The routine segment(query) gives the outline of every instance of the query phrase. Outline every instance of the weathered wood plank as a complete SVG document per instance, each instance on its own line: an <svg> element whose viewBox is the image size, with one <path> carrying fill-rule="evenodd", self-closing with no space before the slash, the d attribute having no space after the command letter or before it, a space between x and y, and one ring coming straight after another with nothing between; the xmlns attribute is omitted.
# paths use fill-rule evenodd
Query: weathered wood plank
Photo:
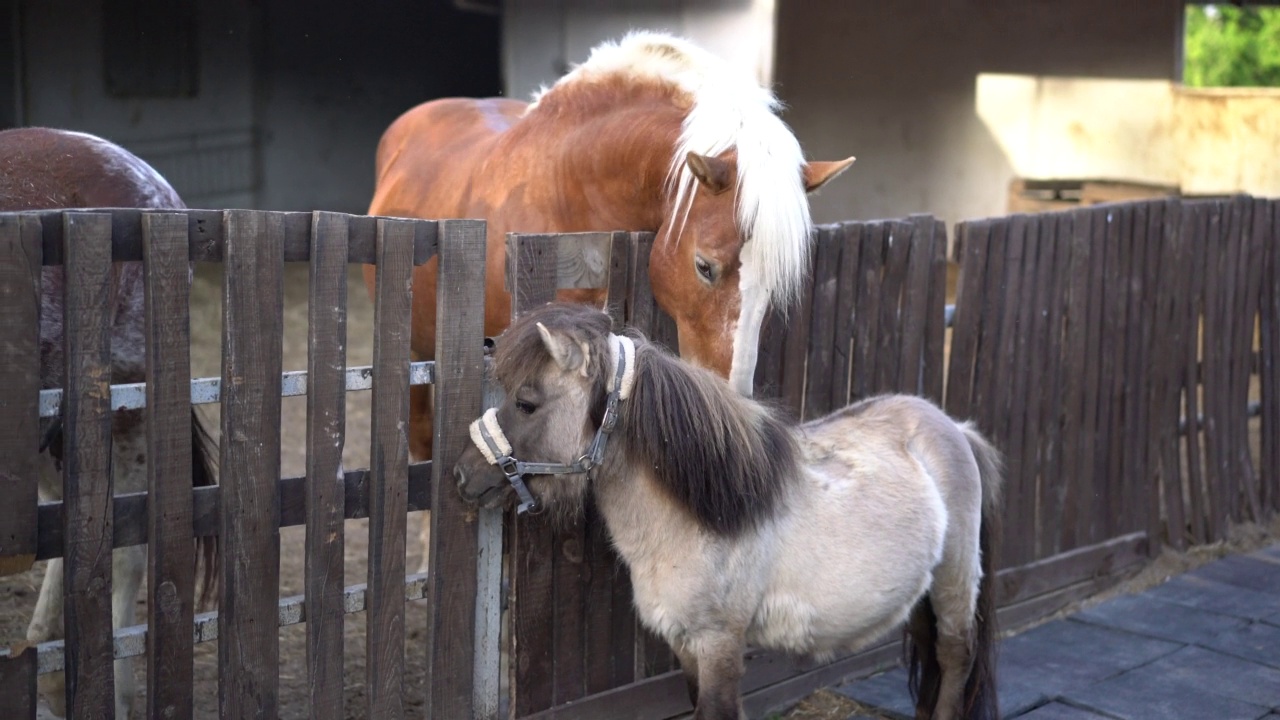
<svg viewBox="0 0 1280 720"><path fill-rule="evenodd" d="M860 279L860 261L862 250L864 225L860 223L843 223L839 228L839 241L842 246L838 279L836 319L833 341L834 346L833 355L832 407L837 408L850 404L850 391L852 364L856 352L853 346L855 315L855 302L858 296L858 287Z"/></svg>
<svg viewBox="0 0 1280 720"><path fill-rule="evenodd" d="M1201 425L1199 421L1199 380L1198 371L1200 340L1201 314L1203 306L1203 272L1206 267L1206 216L1204 203L1193 202L1182 205L1180 231L1187 248L1188 283L1184 286L1185 299L1180 302L1186 332L1180 376L1187 428L1184 440L1187 458L1186 473L1193 539L1197 544L1216 539L1209 517L1207 499L1202 482L1203 474L1201 459Z"/></svg>
<svg viewBox="0 0 1280 720"><path fill-rule="evenodd" d="M36 477L40 427L38 401L41 384L40 373L39 324L42 254L38 225L33 225L34 218L3 213L0 217L0 337L6 338L0 345L0 367L5 368L5 380L0 387L0 497L5 497L4 510L0 514L0 576L30 570L37 553L38 533L36 514L38 498Z"/></svg>
<svg viewBox="0 0 1280 720"><path fill-rule="evenodd" d="M960 269L945 402L947 413L961 419L973 419L973 389L977 350L982 317L982 305L986 280L986 265L989 255L990 222L986 221L961 222L957 228L956 250Z"/></svg>
<svg viewBox="0 0 1280 720"><path fill-rule="evenodd" d="M223 262L226 228L221 210L181 209L173 211L187 216L189 244L189 260L199 262ZM110 212L113 238L112 257L114 262L143 260L141 217L146 211L132 208L109 208L100 212ZM312 214L305 212L275 212L284 226L283 255L285 262L309 262ZM376 216L347 216L350 224L347 263L372 264L376 262ZM42 224L43 265L61 265L65 261L62 250L63 230L60 216L62 209L30 213ZM421 265L436 255L438 230L436 221L414 220L414 265Z"/></svg>
<svg viewBox="0 0 1280 720"><path fill-rule="evenodd" d="M930 280L933 258L934 222L932 216L918 215L911 218L907 264L900 316L901 333L899 357L897 361L899 377L895 389L900 392L924 395L926 382L923 377L924 367L924 350L927 320L930 313L942 314L942 307L934 308L930 302L934 298Z"/></svg>
<svg viewBox="0 0 1280 720"><path fill-rule="evenodd" d="M69 717L109 717L114 713L113 664L101 660L111 656L112 519L110 510L114 484L111 471L110 344L112 281L110 215L98 213L67 213L63 215L67 277L64 321L66 398L63 410L63 498L65 514L66 550L64 565L66 664L66 706Z"/></svg>
<svg viewBox="0 0 1280 720"><path fill-rule="evenodd" d="M512 667L511 702L515 718L551 707L554 701L555 669L554 645L555 589L554 557L556 548L554 533L543 516L514 515L512 524L511 567ZM555 241L515 235L508 238L508 255L513 267L513 319L552 300L556 291ZM634 295L632 306L650 323L656 311L649 288L646 263L644 273L637 272L632 282ZM632 272L638 271L633 257Z"/></svg>
<svg viewBox="0 0 1280 720"><path fill-rule="evenodd" d="M1066 315L1071 259L1072 213L1054 213L1043 225L1051 227L1048 241L1052 244L1053 252L1050 262L1045 343L1043 347L1046 380L1041 398L1043 405L1040 419L1042 458L1037 526L1041 528L1036 557L1045 557L1058 552L1062 544L1061 519L1066 480L1062 474L1064 446L1063 424L1064 406L1064 319Z"/></svg>
<svg viewBox="0 0 1280 720"><path fill-rule="evenodd" d="M945 313L947 294L947 234L945 222L934 219L933 224L933 243L930 251L929 296L926 307L924 356L923 361L923 394L941 406L944 401L944 380L946 372L945 343L947 328Z"/></svg>
<svg viewBox="0 0 1280 720"><path fill-rule="evenodd" d="M440 266L437 285L435 421L431 525L429 615L427 631L426 718L473 717L478 536L476 519L457 492L451 474L455 462L469 444L468 426L481 413L484 382L483 340L484 284L475 280L483 274L486 232L484 222L468 220L440 221L439 232Z"/></svg>
<svg viewBox="0 0 1280 720"><path fill-rule="evenodd" d="M910 223L899 221L886 222L884 257L885 261L879 297L879 311L876 346L874 392L893 392L901 389L901 360L903 289L906 279L913 227ZM874 316L869 320L876 322Z"/></svg>
<svg viewBox="0 0 1280 720"><path fill-rule="evenodd" d="M833 374L833 353L837 306L838 281L841 247L837 226L820 226L815 233L815 241L807 367L804 407L805 420L820 417L832 411L831 394Z"/></svg>
<svg viewBox="0 0 1280 720"><path fill-rule="evenodd" d="M1259 299L1261 439L1261 474L1266 508L1271 512L1280 511L1280 243L1276 239L1276 229L1280 227L1280 202L1266 201L1265 209L1271 224L1264 256L1265 268L1262 274L1262 285Z"/></svg>
<svg viewBox="0 0 1280 720"><path fill-rule="evenodd" d="M884 271L886 236L888 231L885 222L869 223L864 228L859 259L858 292L855 308L853 338L853 362L850 386L851 401L859 401L876 393L876 367L882 288Z"/></svg>
<svg viewBox="0 0 1280 720"><path fill-rule="evenodd" d="M1154 447L1152 461L1158 463L1166 531L1165 541L1178 550L1184 549L1189 536L1184 501L1178 421L1181 411L1181 370L1186 338L1186 313L1182 310L1191 271L1186 239L1181 232L1180 203L1167 199L1161 205L1161 215L1159 225L1159 263L1151 271L1152 287L1156 296L1155 319L1152 338L1155 359L1150 373L1154 376L1152 404L1150 415L1154 430L1150 433ZM1154 544L1159 535L1151 535ZM1160 344L1159 352L1154 346L1156 342Z"/></svg>
<svg viewBox="0 0 1280 720"><path fill-rule="evenodd" d="M1025 377L1026 367L1019 363L1019 343L1023 333L1022 310L1029 305L1022 298L1025 270L1024 263L1035 264L1034 245L1027 251L1028 215L1018 214L997 225L1003 229L1003 249L994 243L1001 233L993 230L993 252L1004 252L1004 280L1001 286L988 286L990 293L1003 295L996 313L990 316L993 342L986 345L994 352L985 353L987 361L979 366L992 368L979 388L986 399L982 406L992 440L1005 454L1006 466L1003 510L1005 517L1018 520L1006 524L1001 558L1007 564L1019 564L1030 560L1034 542L1034 523L1025 522L1030 504L1026 502L1028 481L1023 469L1020 435L1014 430L1024 425L1023 404L1014 391L1018 388L1018 376Z"/></svg>
<svg viewBox="0 0 1280 720"><path fill-rule="evenodd" d="M1093 245L1091 241L1091 215L1086 211L1072 211L1071 216L1070 245L1066 303L1064 318L1066 322L1062 374L1064 379L1062 441L1060 484L1061 503L1058 513L1049 513L1050 520L1057 518L1060 534L1056 549L1069 549L1079 546L1077 520L1083 511L1078 506L1087 487L1080 474L1087 471L1086 456L1082 456L1084 395L1088 391L1083 382L1088 324L1088 308L1090 300L1089 281L1090 268L1093 263Z"/></svg>
<svg viewBox="0 0 1280 720"><path fill-rule="evenodd" d="M1029 557L1036 558L1044 557L1044 510L1046 503L1044 477L1046 468L1043 435L1043 410L1055 391L1056 383L1048 374L1048 333L1049 307L1053 292L1056 249L1056 217L1050 213L1032 217L1026 241L1028 254L1035 258L1028 261L1025 276L1028 286L1024 301L1025 307L1019 338L1019 387L1014 390L1013 397L1021 401L1023 422L1020 445L1014 450L1020 455L1022 472L1026 479L1025 490L1029 511L1023 516L1030 526L1027 540Z"/></svg>
<svg viewBox="0 0 1280 720"><path fill-rule="evenodd" d="M189 717L193 711L193 637L190 630L194 616L195 585L190 476L192 449L190 394L189 264L187 257L187 218L177 213L147 213L142 219L145 266L145 329L147 388L146 404L148 515L148 565L147 704L150 717Z"/></svg>
<svg viewBox="0 0 1280 720"><path fill-rule="evenodd" d="M5 708L7 718L14 720L37 720L37 648L29 646L16 653L0 659L0 706Z"/></svg>
<svg viewBox="0 0 1280 720"><path fill-rule="evenodd" d="M366 696L368 717L395 719L404 717L403 686L405 639L405 610L401 589L405 572L405 546L408 449L411 282L413 247L413 224L387 218L378 222L374 340L370 473L372 481L370 498L368 575L369 603L366 643Z"/></svg>
<svg viewBox="0 0 1280 720"><path fill-rule="evenodd" d="M1264 201L1241 197L1242 213L1242 247L1240 269L1243 279L1241 290L1243 296L1236 305L1236 328L1233 376L1236 382L1234 398L1238 442L1234 452L1234 461L1243 483L1243 491L1250 519L1262 523L1269 515L1263 511L1260 473L1254 465L1250 447L1249 419L1243 410L1249 403L1252 366L1255 361L1254 342L1262 280L1262 269L1265 264L1266 246L1269 241L1274 242L1273 229Z"/></svg>
<svg viewBox="0 0 1280 720"><path fill-rule="evenodd" d="M221 717L270 719L278 716L278 639L276 623L279 576L279 508L276 484L280 466L280 378L282 359L283 257L284 221L279 215L232 209L222 216L226 234L223 306L223 340L220 479L221 489L221 561L219 659L219 704Z"/></svg>
<svg viewBox="0 0 1280 720"><path fill-rule="evenodd" d="M345 372L346 368L348 218L337 213L317 212L313 215L309 273L307 435L305 568L307 631L307 679L311 717L321 720L338 720L343 714L343 652L344 516L345 494L342 465L346 418Z"/></svg>
<svg viewBox="0 0 1280 720"><path fill-rule="evenodd" d="M813 284L811 274L805 280L799 291L799 296L795 305L790 308L787 324L785 345L783 351L783 364L781 388L781 396L782 406L796 418L803 418L803 412L808 340L812 315L813 299Z"/></svg>

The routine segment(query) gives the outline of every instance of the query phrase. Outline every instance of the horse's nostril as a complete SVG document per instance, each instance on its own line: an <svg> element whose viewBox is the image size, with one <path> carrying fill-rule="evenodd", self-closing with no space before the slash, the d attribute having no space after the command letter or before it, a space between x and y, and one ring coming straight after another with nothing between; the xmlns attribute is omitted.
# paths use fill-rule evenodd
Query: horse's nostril
<svg viewBox="0 0 1280 720"><path fill-rule="evenodd" d="M455 467L453 472L457 486L460 488L466 483L466 477L465 470L460 465Z"/></svg>

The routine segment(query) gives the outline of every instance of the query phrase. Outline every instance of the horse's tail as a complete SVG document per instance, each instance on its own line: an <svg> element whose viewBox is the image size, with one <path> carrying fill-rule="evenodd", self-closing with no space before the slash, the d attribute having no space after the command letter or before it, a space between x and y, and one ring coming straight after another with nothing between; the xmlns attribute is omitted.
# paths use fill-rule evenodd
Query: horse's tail
<svg viewBox="0 0 1280 720"><path fill-rule="evenodd" d="M982 508L979 535L982 574L979 584L970 649L971 664L962 697L960 717L966 720L998 720L999 714L996 686L996 660L995 549L1000 543L1000 501L1003 479L1003 462L1000 452L968 422L961 426L977 463L982 489ZM942 671L937 654L937 620L930 597L925 596L913 609L906 625L910 691L920 712L931 718L936 708L941 687Z"/></svg>
<svg viewBox="0 0 1280 720"><path fill-rule="evenodd" d="M206 421L193 405L191 409L192 445L192 487L212 487L218 483L217 467L219 447ZM218 536L196 537L197 570L201 580L201 588L197 601L197 607L207 607L215 595L218 582Z"/></svg>

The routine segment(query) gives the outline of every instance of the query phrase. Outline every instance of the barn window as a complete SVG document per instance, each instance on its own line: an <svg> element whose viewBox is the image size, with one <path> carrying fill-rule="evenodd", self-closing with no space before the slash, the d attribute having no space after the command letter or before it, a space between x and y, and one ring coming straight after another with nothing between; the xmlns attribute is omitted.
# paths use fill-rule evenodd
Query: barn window
<svg viewBox="0 0 1280 720"><path fill-rule="evenodd" d="M103 7L105 83L107 94L114 97L153 98L174 98L195 97L198 93L199 71L197 33L197 0L104 0Z"/></svg>

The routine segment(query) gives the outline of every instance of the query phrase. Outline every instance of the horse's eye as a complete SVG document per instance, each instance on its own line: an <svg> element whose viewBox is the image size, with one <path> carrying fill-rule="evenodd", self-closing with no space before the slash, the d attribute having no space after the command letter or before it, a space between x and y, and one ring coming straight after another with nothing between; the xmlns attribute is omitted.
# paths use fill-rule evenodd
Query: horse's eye
<svg viewBox="0 0 1280 720"><path fill-rule="evenodd" d="M522 413L526 415L531 415L537 410L537 406L525 400L517 400L515 404L517 409Z"/></svg>
<svg viewBox="0 0 1280 720"><path fill-rule="evenodd" d="M695 256L695 268L702 278L709 283L715 282L715 269L712 264L700 256Z"/></svg>

